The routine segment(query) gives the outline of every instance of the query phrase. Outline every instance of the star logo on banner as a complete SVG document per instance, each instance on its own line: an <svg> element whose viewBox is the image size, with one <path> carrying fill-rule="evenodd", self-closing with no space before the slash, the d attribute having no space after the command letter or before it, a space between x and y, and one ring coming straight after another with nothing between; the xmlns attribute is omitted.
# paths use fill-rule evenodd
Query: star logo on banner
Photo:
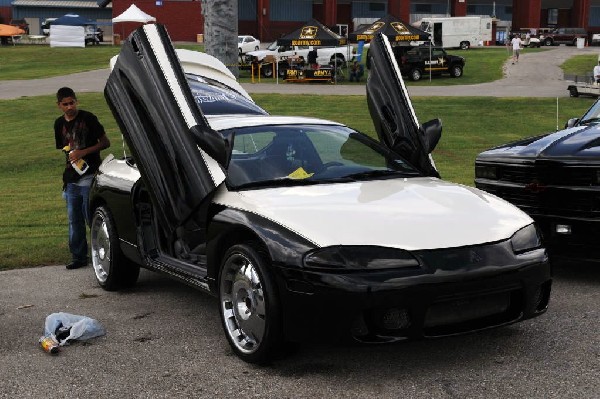
<svg viewBox="0 0 600 399"><path fill-rule="evenodd" d="M302 28L300 36L300 39L314 39L316 36L318 29L317 27L313 26L306 26Z"/></svg>

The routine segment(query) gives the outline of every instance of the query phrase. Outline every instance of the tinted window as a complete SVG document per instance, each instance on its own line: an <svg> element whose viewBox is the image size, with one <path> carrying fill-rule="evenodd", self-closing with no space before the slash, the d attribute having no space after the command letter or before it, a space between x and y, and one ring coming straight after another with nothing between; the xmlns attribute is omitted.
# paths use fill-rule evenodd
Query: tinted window
<svg viewBox="0 0 600 399"><path fill-rule="evenodd" d="M316 184L334 181L351 181L358 178L367 180L394 177L409 177L418 175L414 168L371 139L346 127L325 125L285 125L283 126L264 126L235 129L234 147L229 167L227 180L230 187L274 186L300 184Z"/></svg>

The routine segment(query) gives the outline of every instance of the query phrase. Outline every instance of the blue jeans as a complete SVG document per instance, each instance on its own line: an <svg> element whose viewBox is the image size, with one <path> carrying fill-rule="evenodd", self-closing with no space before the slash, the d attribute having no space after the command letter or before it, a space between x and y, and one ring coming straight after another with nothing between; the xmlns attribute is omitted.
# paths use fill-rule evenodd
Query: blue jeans
<svg viewBox="0 0 600 399"><path fill-rule="evenodd" d="M79 185L72 183L68 183L62 197L66 200L69 228L69 248L72 255L73 262L83 263L87 264L87 257L88 247L86 235L86 224L90 224L89 204L88 204L90 185Z"/></svg>

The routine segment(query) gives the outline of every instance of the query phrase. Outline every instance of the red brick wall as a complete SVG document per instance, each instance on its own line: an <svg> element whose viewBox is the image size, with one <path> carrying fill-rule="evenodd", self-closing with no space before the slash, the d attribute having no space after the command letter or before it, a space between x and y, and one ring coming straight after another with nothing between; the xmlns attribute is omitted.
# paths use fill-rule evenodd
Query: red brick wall
<svg viewBox="0 0 600 399"><path fill-rule="evenodd" d="M197 38L197 34L203 33L204 25L200 1L181 2L177 1L163 1L161 6L157 6L155 0L150 1L146 0L137 0L135 3L142 11L155 17L157 22L165 25L172 41L191 41L195 42ZM138 28L142 24L138 23L123 22L114 24L114 33L126 37L134 30ZM113 2L113 17L116 17L126 10L131 4L129 1L121 1L117 0Z"/></svg>
<svg viewBox="0 0 600 399"><path fill-rule="evenodd" d="M11 20L12 10L11 12L11 7L0 7L0 23L5 24L9 24L9 23Z"/></svg>

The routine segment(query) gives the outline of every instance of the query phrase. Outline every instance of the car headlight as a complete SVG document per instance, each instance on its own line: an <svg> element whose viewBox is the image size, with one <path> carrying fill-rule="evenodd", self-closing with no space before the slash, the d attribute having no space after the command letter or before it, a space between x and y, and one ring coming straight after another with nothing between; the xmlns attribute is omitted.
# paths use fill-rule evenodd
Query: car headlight
<svg viewBox="0 0 600 399"><path fill-rule="evenodd" d="M498 178L497 168L494 166L477 166L476 164L475 170L475 174L476 178L482 178L486 179L497 180Z"/></svg>
<svg viewBox="0 0 600 399"><path fill-rule="evenodd" d="M513 252L517 254L523 253L541 247L541 240L539 236L538 232L534 224L531 224L519 230L512 236L510 241L512 246Z"/></svg>
<svg viewBox="0 0 600 399"><path fill-rule="evenodd" d="M306 255L304 259L305 267L310 268L343 270L375 270L400 268L419 267L419 261L407 251L392 248L372 246L333 246L315 250Z"/></svg>

